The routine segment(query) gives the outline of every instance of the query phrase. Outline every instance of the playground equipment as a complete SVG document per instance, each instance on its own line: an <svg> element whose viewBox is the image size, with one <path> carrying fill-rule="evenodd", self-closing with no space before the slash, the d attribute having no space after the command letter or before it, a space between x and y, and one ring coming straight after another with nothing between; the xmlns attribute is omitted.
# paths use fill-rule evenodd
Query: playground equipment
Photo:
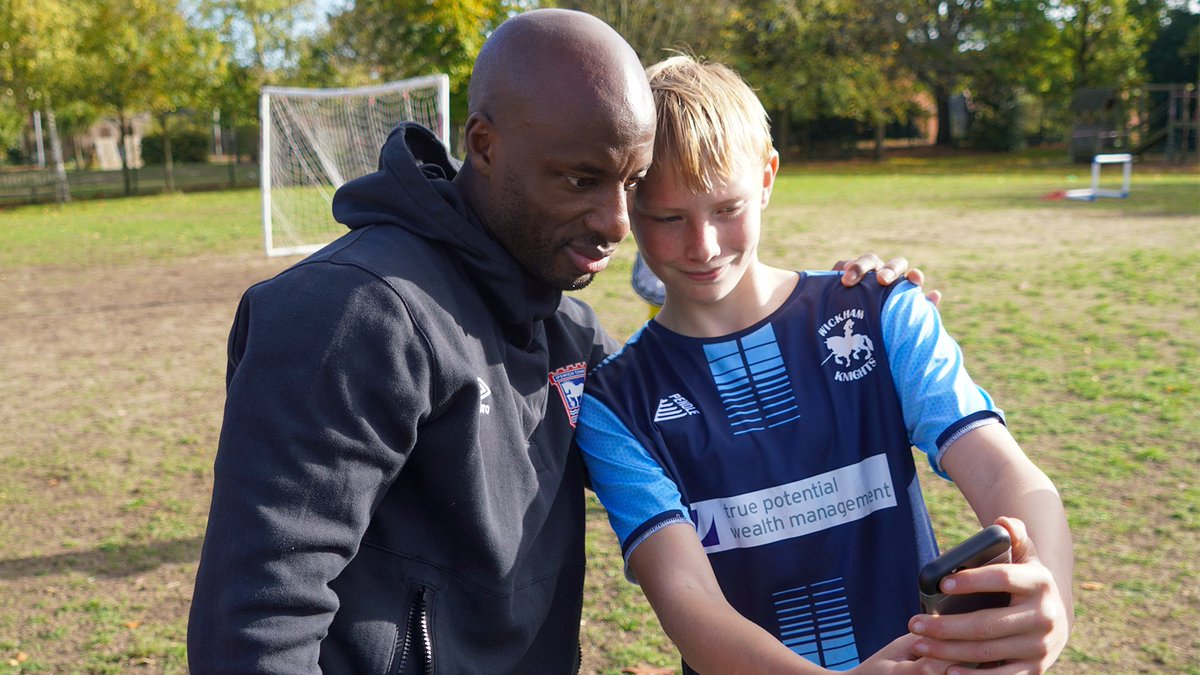
<svg viewBox="0 0 1200 675"><path fill-rule="evenodd" d="M1130 152L1139 157L1148 152L1154 153L1161 152L1166 162L1182 164L1200 157L1200 94L1194 84L1152 84L1145 86L1135 128L1138 142Z"/></svg>
<svg viewBox="0 0 1200 675"><path fill-rule="evenodd" d="M1068 151L1072 161L1081 163L1103 153L1116 151L1124 147L1126 142L1125 114L1120 96L1116 90L1111 88L1088 88L1077 91L1072 101L1070 109L1073 117L1073 123Z"/></svg>
<svg viewBox="0 0 1200 675"><path fill-rule="evenodd" d="M1183 164L1200 159L1200 94L1195 83L1149 84L1139 89L1123 93L1111 88L1082 89L1077 91L1071 105L1073 121L1068 152L1072 161L1083 163L1098 155L1128 153L1144 159L1149 155L1160 156L1165 162Z"/></svg>
<svg viewBox="0 0 1200 675"><path fill-rule="evenodd" d="M1092 158L1091 171L1091 188L1072 189L1065 192L1065 198L1082 201L1093 201L1100 197L1113 198L1128 198L1130 190L1133 154L1126 153L1097 154ZM1121 190L1103 189L1099 187L1100 181L1101 167L1110 164L1118 164L1122 166L1123 181Z"/></svg>

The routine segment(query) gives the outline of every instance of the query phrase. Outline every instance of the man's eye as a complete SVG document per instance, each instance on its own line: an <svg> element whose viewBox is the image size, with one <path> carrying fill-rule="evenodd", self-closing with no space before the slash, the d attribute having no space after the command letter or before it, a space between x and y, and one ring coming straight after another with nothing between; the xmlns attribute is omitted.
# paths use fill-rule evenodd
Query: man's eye
<svg viewBox="0 0 1200 675"><path fill-rule="evenodd" d="M625 183L623 188L627 191L631 191L635 190L643 179L642 177L637 177L629 179Z"/></svg>
<svg viewBox="0 0 1200 675"><path fill-rule="evenodd" d="M592 187L596 184L596 180L594 178L581 176L565 175L564 177L571 186L576 189L584 189Z"/></svg>

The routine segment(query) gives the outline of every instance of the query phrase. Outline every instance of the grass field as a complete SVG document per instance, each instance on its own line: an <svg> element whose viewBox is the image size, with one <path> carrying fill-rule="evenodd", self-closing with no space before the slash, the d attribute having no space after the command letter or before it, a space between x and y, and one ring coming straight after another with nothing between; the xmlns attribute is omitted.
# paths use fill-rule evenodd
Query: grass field
<svg viewBox="0 0 1200 675"><path fill-rule="evenodd" d="M946 296L941 309L950 331L963 345L969 369L1005 409L1016 438L1056 482L1067 505L1076 544L1077 626L1058 673L1200 673L1200 173L1136 166L1132 198L1091 203L1042 200L1051 191L1082 186L1087 170L1030 155L811 165L784 172L769 210L762 258L787 267L821 267L860 251L907 255ZM223 405L224 341L237 299L245 287L293 262L262 257L257 191L240 191L91 202L0 211L0 397L0 467L0 672L185 673L186 614L208 505L212 461ZM678 661L636 588L622 581L620 556L598 504L590 507L588 597L583 629L586 672L614 673L639 664L671 668ZM646 316L627 284L634 246L627 244L611 268L583 293L615 334L627 337ZM963 538L975 526L954 488L926 472L922 479L942 543Z"/></svg>

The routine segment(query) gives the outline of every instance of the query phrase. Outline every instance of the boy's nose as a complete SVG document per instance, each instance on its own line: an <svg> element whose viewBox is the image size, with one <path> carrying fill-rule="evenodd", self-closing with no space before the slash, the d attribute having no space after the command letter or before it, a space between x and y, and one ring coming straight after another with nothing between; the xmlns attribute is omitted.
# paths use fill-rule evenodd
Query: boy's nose
<svg viewBox="0 0 1200 675"><path fill-rule="evenodd" d="M688 257L696 261L707 262L719 254L719 248L716 228L705 222L699 224L695 231L690 233L687 250Z"/></svg>

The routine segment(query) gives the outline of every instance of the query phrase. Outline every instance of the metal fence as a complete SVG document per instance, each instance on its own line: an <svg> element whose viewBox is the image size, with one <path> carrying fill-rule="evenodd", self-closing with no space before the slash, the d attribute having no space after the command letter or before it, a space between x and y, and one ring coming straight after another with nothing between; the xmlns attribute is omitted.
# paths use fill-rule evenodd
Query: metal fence
<svg viewBox="0 0 1200 675"><path fill-rule="evenodd" d="M165 172L163 166L147 166L130 170L127 190L125 174L121 171L67 171L71 199L114 198L126 196L156 194L166 190ZM187 192L259 186L259 169L256 163L197 163L193 164L176 164L173 171L176 190ZM56 198L55 174L51 169L0 169L0 207L53 202Z"/></svg>

